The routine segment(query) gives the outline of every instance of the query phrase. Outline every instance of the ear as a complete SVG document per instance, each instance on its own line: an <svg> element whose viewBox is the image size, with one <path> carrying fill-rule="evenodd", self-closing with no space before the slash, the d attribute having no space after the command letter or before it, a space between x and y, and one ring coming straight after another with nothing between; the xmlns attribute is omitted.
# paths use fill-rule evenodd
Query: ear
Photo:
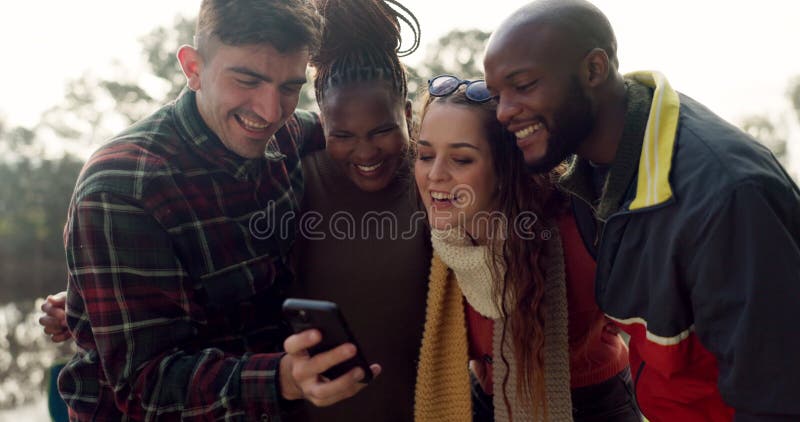
<svg viewBox="0 0 800 422"><path fill-rule="evenodd" d="M326 124L326 120L325 119L324 114L321 109L318 113L319 121L320 121L320 125L324 139L325 146L327 147L329 141L328 140Z"/></svg>
<svg viewBox="0 0 800 422"><path fill-rule="evenodd" d="M194 47L187 45L182 45L177 52L177 58L183 72L187 79L187 84L190 89L197 92L200 88L200 74L202 69L203 63L201 55Z"/></svg>
<svg viewBox="0 0 800 422"><path fill-rule="evenodd" d="M414 131L413 112L412 103L410 100L406 100L405 105L405 114L408 132L409 137L414 137Z"/></svg>
<svg viewBox="0 0 800 422"><path fill-rule="evenodd" d="M609 78L610 67L609 58L605 50L600 48L594 48L585 56L581 63L581 79L585 82L588 87L594 88L604 83Z"/></svg>

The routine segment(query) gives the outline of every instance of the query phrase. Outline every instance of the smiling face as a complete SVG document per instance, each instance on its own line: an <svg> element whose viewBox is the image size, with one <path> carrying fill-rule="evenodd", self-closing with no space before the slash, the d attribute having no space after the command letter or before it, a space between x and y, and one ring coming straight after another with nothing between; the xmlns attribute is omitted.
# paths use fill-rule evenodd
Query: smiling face
<svg viewBox="0 0 800 422"><path fill-rule="evenodd" d="M294 52L281 53L269 44L238 46L230 46L213 39L203 54L191 47L183 47L179 53L179 60L189 81L189 87L197 92L196 99L199 111L204 121L228 149L245 158L257 158L263 156L268 141L293 113L298 102L300 89L306 80L305 71L308 59L308 50L304 48Z"/></svg>
<svg viewBox="0 0 800 422"><path fill-rule="evenodd" d="M568 54L561 54L560 41L548 28L542 28L531 34L521 31L512 32L490 42L484 63L487 83L492 93L498 97L497 118L511 132L515 134L518 148L522 151L527 165L532 172L547 172L575 152L591 133L595 125L595 120L592 101L584 91L576 75L578 62L567 58ZM523 34L532 37L533 42L520 42Z"/></svg>
<svg viewBox="0 0 800 422"><path fill-rule="evenodd" d="M468 230L472 227L480 227L473 222L478 213L491 211L497 183L492 161L492 155L485 125L480 111L468 106L435 101L429 105L421 121L417 155L414 167L415 179L419 193L428 213L429 222L432 228L443 230L462 225Z"/></svg>
<svg viewBox="0 0 800 422"><path fill-rule="evenodd" d="M386 188L394 179L399 169L405 162L406 153L409 143L408 121L411 112L410 105L391 91L388 84L380 81L371 81L362 83L353 83L338 87L328 88L321 107L322 121L327 143L327 152L346 176L361 190L373 192Z"/></svg>

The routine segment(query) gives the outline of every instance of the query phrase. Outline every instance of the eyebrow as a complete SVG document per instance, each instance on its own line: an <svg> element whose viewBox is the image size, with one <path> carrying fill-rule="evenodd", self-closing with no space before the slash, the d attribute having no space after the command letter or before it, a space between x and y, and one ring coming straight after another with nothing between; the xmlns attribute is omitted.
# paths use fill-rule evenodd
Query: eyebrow
<svg viewBox="0 0 800 422"><path fill-rule="evenodd" d="M272 78L254 71L245 67L238 66L228 68L229 72L230 71L241 74L261 80L270 83L274 82ZM284 82L283 85L305 84L307 80L305 76L290 80Z"/></svg>
<svg viewBox="0 0 800 422"><path fill-rule="evenodd" d="M371 133L380 132L386 130L398 128L399 126L396 122L390 121L385 122L385 123L378 125L373 129L368 132Z"/></svg>
<svg viewBox="0 0 800 422"><path fill-rule="evenodd" d="M508 81L509 81L513 80L516 76L529 70L530 69L518 69L503 77L503 80ZM494 93L494 87L490 86L488 82L486 82L486 88L491 92L489 93Z"/></svg>
<svg viewBox="0 0 800 422"><path fill-rule="evenodd" d="M462 148L470 148L479 151L481 150L476 146L472 144L464 142L460 142L458 143L452 143L447 145L447 147L451 149ZM420 140L416 142L422 146L432 147L432 144L428 141L424 140Z"/></svg>
<svg viewBox="0 0 800 422"><path fill-rule="evenodd" d="M386 122L385 123L378 125L373 129L372 129L367 133L372 134L386 130L398 128L399 126L396 122ZM337 134L341 133L344 134L352 134L349 130L339 128L331 124L327 132L332 134L336 133Z"/></svg>
<svg viewBox="0 0 800 422"><path fill-rule="evenodd" d="M526 72L530 70L531 69L519 69L512 72L504 77L505 80L512 80L519 75Z"/></svg>

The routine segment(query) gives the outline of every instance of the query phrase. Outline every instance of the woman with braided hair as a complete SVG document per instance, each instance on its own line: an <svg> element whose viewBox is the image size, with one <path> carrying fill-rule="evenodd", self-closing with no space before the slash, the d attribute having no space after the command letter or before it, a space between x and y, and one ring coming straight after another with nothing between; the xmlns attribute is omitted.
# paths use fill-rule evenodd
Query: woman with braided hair
<svg viewBox="0 0 800 422"><path fill-rule="evenodd" d="M430 246L424 220L408 194L410 179L408 160L411 105L407 98L407 76L398 56L414 51L419 43L419 28L413 15L399 3L389 0L316 0L315 4L323 18L323 33L319 51L310 58L315 72L313 80L327 147L307 157L302 162L306 188L297 244L297 278L292 295L337 302L368 360L380 364L382 373L354 397L326 407L318 407L306 402L292 419L307 421L413 421L413 400L416 366L425 310L426 283L430 260ZM400 26L403 22L412 29L415 38L406 51L401 51ZM314 217L319 223L314 230L307 230L303 221Z"/></svg>

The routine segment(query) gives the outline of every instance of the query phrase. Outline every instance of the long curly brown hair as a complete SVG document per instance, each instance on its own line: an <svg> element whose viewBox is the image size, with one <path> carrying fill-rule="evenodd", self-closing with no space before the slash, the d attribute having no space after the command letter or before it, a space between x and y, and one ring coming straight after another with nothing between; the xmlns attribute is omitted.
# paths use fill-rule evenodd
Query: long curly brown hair
<svg viewBox="0 0 800 422"><path fill-rule="evenodd" d="M489 242L489 251L494 279L503 281L494 285L494 297L501 312L503 324L503 343L509 335L516 363L517 395L532 404L532 410L546 418L545 409L544 372L543 355L545 303L543 303L545 274L542 265L547 259L541 234L556 217L566 212L567 204L565 196L555 189L554 181L563 171L562 165L550 173L533 175L526 171L522 155L516 146L515 138L495 118L497 105L494 100L478 104L466 98L464 85L447 97L433 97L427 94L423 94L419 120L421 125L431 103L453 104L462 107L467 107L478 112L489 140L493 166L498 186L492 211L500 211L507 221L501 250L497 250L498 242ZM502 391L507 410L511 419L511 407L507 397L508 373L502 383ZM508 366L508 357L501 353L500 359Z"/></svg>

